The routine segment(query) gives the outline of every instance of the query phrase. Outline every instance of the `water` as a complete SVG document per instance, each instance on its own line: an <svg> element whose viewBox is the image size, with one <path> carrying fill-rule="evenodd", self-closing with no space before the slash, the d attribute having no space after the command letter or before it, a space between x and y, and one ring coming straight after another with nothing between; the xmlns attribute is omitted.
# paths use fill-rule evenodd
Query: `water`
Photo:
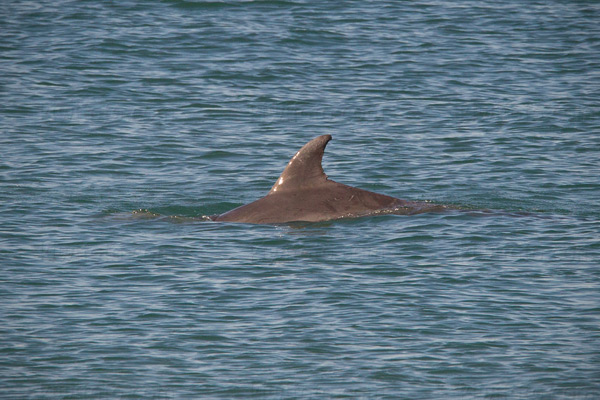
<svg viewBox="0 0 600 400"><path fill-rule="evenodd" d="M490 4L470 1L404 2L228 1L202 2L176 0L155 2L5 1L0 6L0 265L0 397L8 399L197 399L265 398L464 399L597 399L600 392L600 41L600 6L592 1L505 2ZM384 216L324 223L258 226L209 222L205 218L264 196L292 155L307 141L321 134L333 134L324 159L325 172L339 182L410 200L428 200L487 212Z"/></svg>

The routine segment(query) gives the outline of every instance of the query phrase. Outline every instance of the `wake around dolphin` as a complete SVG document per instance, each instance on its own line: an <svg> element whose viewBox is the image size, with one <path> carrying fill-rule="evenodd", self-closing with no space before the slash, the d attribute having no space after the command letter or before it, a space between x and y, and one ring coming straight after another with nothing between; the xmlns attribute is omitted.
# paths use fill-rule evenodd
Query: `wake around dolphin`
<svg viewBox="0 0 600 400"><path fill-rule="evenodd" d="M379 214L398 214L409 215L427 212L443 211L450 207L424 202L408 201L356 188L329 180L324 172L321 164L326 145L332 139L331 135L322 135L308 142L294 155L270 191L265 197L212 218L218 221L263 224L272 224L299 221L314 222L353 217L360 217Z"/></svg>

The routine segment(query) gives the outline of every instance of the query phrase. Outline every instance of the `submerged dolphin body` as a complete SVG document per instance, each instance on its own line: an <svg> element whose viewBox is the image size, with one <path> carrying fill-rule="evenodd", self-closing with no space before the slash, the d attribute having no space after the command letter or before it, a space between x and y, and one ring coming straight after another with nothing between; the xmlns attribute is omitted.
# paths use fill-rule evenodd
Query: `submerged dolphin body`
<svg viewBox="0 0 600 400"><path fill-rule="evenodd" d="M213 220L218 221L263 224L272 224L299 221L316 222L351 217L359 217L378 214L413 214L446 210L447 206L437 205L425 202L412 202L352 187L329 180L324 172L321 164L325 147L332 137L328 135L322 135L312 140L302 147L292 158L270 191L265 197L217 216Z"/></svg>

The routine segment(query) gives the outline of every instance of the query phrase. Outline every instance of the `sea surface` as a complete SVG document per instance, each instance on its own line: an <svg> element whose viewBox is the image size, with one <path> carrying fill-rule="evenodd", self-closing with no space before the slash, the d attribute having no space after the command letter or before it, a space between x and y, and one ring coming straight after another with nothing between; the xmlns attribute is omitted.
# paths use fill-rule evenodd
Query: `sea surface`
<svg viewBox="0 0 600 400"><path fill-rule="evenodd" d="M3 1L0 5L0 399L600 399L600 4L596 1L322 1L304 0L234 1ZM207 218L266 195L292 155L310 139L323 134L333 135L324 156L324 171L335 181L405 199L452 205L462 210L408 216L390 215L316 223L257 225L212 222Z"/></svg>

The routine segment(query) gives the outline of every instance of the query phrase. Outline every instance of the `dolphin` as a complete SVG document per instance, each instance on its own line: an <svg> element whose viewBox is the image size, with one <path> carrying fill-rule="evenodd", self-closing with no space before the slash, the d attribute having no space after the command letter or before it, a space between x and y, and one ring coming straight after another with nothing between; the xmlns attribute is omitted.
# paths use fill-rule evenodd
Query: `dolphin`
<svg viewBox="0 0 600 400"><path fill-rule="evenodd" d="M211 218L216 221L261 224L274 224L298 221L313 222L359 217L382 214L396 214L409 215L421 213L442 211L450 207L426 202L408 201L345 185L328 179L322 167L322 159L326 145L332 139L332 135L323 135L313 139L303 146L292 158L267 195L251 203L239 207Z"/></svg>

